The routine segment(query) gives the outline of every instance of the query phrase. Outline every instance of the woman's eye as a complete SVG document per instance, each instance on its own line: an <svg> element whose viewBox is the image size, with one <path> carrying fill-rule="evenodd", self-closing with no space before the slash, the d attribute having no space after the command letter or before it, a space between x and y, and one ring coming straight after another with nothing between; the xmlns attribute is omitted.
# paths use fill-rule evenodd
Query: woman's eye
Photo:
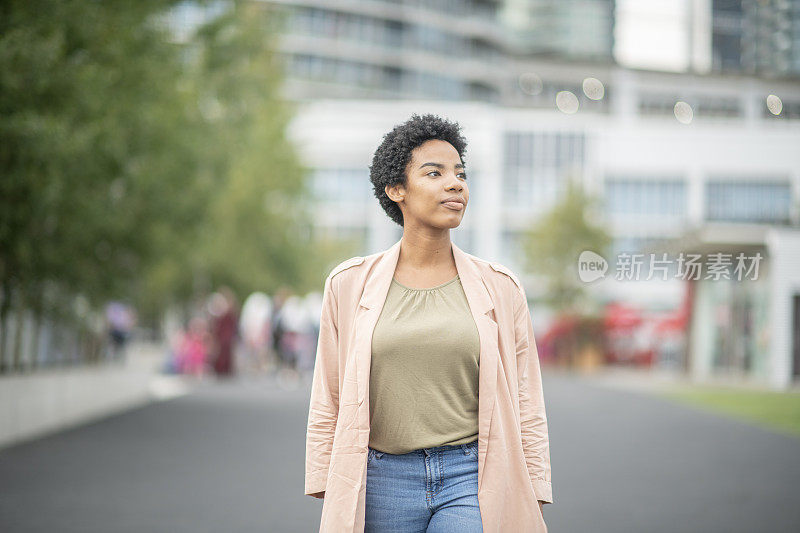
<svg viewBox="0 0 800 533"><path fill-rule="evenodd" d="M438 170L434 170L429 172L425 175L430 176L437 176L441 175L439 171ZM456 175L462 179L467 179L466 173L462 172L461 172Z"/></svg>

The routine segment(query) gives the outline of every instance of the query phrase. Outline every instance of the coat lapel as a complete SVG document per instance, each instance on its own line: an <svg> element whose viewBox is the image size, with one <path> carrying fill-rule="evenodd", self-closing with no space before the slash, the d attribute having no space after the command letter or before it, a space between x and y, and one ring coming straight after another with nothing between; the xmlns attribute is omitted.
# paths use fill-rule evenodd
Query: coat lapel
<svg viewBox="0 0 800 533"><path fill-rule="evenodd" d="M457 271L479 333L480 341L479 381L479 490L481 484L491 419L495 402L499 353L498 342L498 324L487 314L494 308L494 304L477 267L467 254L451 242ZM368 390L370 370L372 335L384 305L399 258L401 239L382 254L365 281L364 288L355 320L355 341L354 358L356 369L359 421L359 445L366 449L369 439L369 394Z"/></svg>

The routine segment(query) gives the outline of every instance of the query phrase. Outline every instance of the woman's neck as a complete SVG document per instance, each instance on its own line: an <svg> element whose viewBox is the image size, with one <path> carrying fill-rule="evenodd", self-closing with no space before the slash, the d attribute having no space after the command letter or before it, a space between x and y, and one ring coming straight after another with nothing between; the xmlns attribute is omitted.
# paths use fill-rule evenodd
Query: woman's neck
<svg viewBox="0 0 800 533"><path fill-rule="evenodd" d="M431 238L423 236L404 233L402 239L398 263L410 270L437 270L441 268L448 268L454 264L454 260L452 252L452 246L449 236L449 232L445 232L442 237Z"/></svg>

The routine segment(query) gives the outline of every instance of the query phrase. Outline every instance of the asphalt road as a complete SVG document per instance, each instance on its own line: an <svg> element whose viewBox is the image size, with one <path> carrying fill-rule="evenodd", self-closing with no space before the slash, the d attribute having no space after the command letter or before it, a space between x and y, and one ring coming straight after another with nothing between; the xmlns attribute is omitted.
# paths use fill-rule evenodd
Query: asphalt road
<svg viewBox="0 0 800 533"><path fill-rule="evenodd" d="M160 402L68 431L0 451L0 530L4 532L169 532L317 532L322 502L303 495L304 444L308 388L286 392L267 379L201 384L191 394ZM743 422L670 403L644 393L610 389L589 380L545 372L544 383L550 429L554 503L543 508L550 532L719 533L800 531L800 439L760 429Z"/></svg>

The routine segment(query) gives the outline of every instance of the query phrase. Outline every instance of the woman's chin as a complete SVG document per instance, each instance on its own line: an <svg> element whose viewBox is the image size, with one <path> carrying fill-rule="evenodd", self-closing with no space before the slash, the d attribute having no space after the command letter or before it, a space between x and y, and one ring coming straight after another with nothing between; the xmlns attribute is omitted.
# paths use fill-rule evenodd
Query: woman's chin
<svg viewBox="0 0 800 533"><path fill-rule="evenodd" d="M453 229L459 227L462 221L462 217L451 217L451 219L444 222L436 225L443 229Z"/></svg>

